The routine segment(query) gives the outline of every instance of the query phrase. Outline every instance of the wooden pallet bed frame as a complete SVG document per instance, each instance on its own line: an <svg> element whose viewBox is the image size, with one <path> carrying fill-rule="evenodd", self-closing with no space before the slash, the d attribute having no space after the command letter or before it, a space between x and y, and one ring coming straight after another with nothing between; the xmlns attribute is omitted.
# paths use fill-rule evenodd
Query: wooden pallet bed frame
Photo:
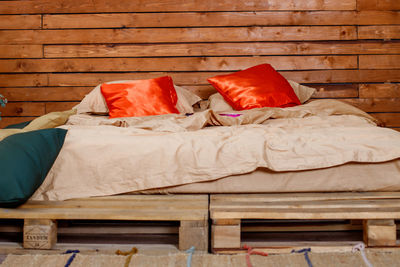
<svg viewBox="0 0 400 267"><path fill-rule="evenodd" d="M283 220L297 220L305 222L311 220L340 220L345 219L361 221L362 225L346 226L338 226L334 224L328 224L324 226L309 226L297 228L292 226L271 227L266 231L273 231L284 236L283 232L296 230L317 231L325 230L332 231L363 229L364 233L364 243L369 247L397 247L396 240L396 229L395 220L400 218L400 192L369 192L359 193L355 192L345 193L280 193L258 194L212 194L209 202L208 195L123 195L61 201L30 201L15 209L0 209L0 219L24 219L23 236L23 248L38 249L53 249L57 241L57 220L115 220L138 221L179 221L179 249L183 250L195 246L198 251L208 251L208 245L211 240L211 252L220 254L244 252L244 244L241 240L241 235L244 231L251 232L265 231L266 227L251 229L251 227L242 227L242 221L248 219L275 220L279 222ZM261 243L252 243L252 246L270 253L287 253L294 249L306 246L312 247L313 251L345 251L351 249L350 242L338 242L314 244L310 242L296 242L283 244L265 241ZM212 222L211 231L209 235L209 218Z"/></svg>
<svg viewBox="0 0 400 267"><path fill-rule="evenodd" d="M396 229L395 220L400 218L400 192L366 192L360 193L353 192L349 193L286 193L264 194L232 194L210 195L210 217L212 221L211 240L211 250L215 253L238 253L243 247L241 240L241 221L245 219L263 219L286 220L294 219L301 220L328 220L345 219L362 220L364 243L370 247L385 247L396 246ZM258 249L264 249L271 252L272 247L264 248L269 245L258 245ZM282 248L290 251L293 246ZM332 249L328 244L327 250Z"/></svg>
<svg viewBox="0 0 400 267"><path fill-rule="evenodd" d="M205 98L216 92L207 82L207 78L269 62L286 78L317 89L312 98L338 98L374 115L389 127L400 130L399 86L400 82L400 8L398 0L332 0L328 1L312 0L283 1L279 0L185 1L153 1L39 0L34 1L0 1L0 26L0 93L10 101L1 113L0 127L29 120L52 111L66 110L72 108L99 83L116 80L147 79L167 75L171 76L176 84L186 88ZM396 241L394 219L400 219L400 193L328 193L232 195L211 195L210 204L207 195L153 195L117 196L49 202L29 202L15 209L0 209L0 219L24 219L24 247L51 248L56 241L57 220L67 219L86 220L130 220L179 221L179 248L186 249L193 245L199 250L207 250L209 238L208 225L212 219L211 244L212 251L218 253L237 251L241 248L241 222L246 219L359 219L364 221L365 242L370 246L394 246Z"/></svg>
<svg viewBox="0 0 400 267"><path fill-rule="evenodd" d="M208 195L117 195L119 196L99 197L61 201L29 201L15 209L8 209L4 208L0 209L0 219L24 219L23 238L23 244L24 248L42 249L49 249L53 248L57 241L57 220L115 220L138 221L180 221L179 234L179 249L184 250L194 246L200 251L208 251Z"/></svg>

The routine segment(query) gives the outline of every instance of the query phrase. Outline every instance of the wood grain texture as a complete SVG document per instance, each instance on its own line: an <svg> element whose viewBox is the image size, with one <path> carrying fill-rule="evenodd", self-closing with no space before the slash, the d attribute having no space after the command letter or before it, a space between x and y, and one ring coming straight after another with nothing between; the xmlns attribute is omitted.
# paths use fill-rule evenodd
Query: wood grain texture
<svg viewBox="0 0 400 267"><path fill-rule="evenodd" d="M208 217L208 195L160 195L153 197L149 195L137 195L135 196L127 196L121 197L117 196L107 197L103 199L100 197L85 199L77 199L62 201L29 201L15 209L0 209L0 218L44 219L75 219L126 220L132 220L139 221L143 220L170 221L192 220L199 221L205 221Z"/></svg>
<svg viewBox="0 0 400 267"><path fill-rule="evenodd" d="M178 56L235 56L240 55L244 56L273 55L315 55L326 54L330 55L345 54L400 54L400 41L394 41L389 43L380 41L343 41L341 42L334 41L330 42L269 42L231 43L202 43L160 44L137 44L89 45L44 45L44 57L48 58L103 57L153 57Z"/></svg>
<svg viewBox="0 0 400 267"><path fill-rule="evenodd" d="M51 15L44 15L43 20L43 28L48 29L91 28L120 28L139 27L143 28L148 27L186 27L190 24L190 27L241 26L289 25L350 25L399 24L400 16L400 12L392 11L364 11L360 12L352 11L302 11L270 12L209 12L165 13L158 13L156 17L153 13L132 13L90 14L73 14Z"/></svg>
<svg viewBox="0 0 400 267"><path fill-rule="evenodd" d="M58 86L60 87L10 87L1 89L1 94L6 97L10 101L30 101L33 99L36 101L79 101L94 88L92 87L64 87Z"/></svg>
<svg viewBox="0 0 400 267"><path fill-rule="evenodd" d="M316 91L312 96L312 98L353 98L358 97L359 94L358 89L358 85L356 84L311 84L306 86L312 87L316 89Z"/></svg>
<svg viewBox="0 0 400 267"><path fill-rule="evenodd" d="M12 105L43 105L45 112L70 108L95 86L101 82L125 79L146 79L170 74L176 84L183 85L204 98L215 92L206 79L219 74L229 73L262 63L271 63L284 77L317 88L313 98L339 98L384 118L391 125L397 125L400 75L400 2L396 0L273 0L227 1L196 0L190 1L162 0L135 1L71 0L21 0L17 1L0 1L0 93L6 96ZM25 113L17 114L3 117L10 121L31 115Z"/></svg>
<svg viewBox="0 0 400 267"><path fill-rule="evenodd" d="M70 110L71 109L78 104L79 104L79 101L72 102L68 102L65 101L61 102L49 102L45 103L45 113L53 112Z"/></svg>
<svg viewBox="0 0 400 267"><path fill-rule="evenodd" d="M94 59L31 59L9 60L0 60L0 72L12 73L13 72L118 72L141 71L235 71L253 66L259 64L268 63L278 70L299 70L322 69L353 69L357 68L357 56L273 56L275 57L262 56L258 57L195 57L191 58L187 57L181 58L108 58L104 59L100 58Z"/></svg>
<svg viewBox="0 0 400 267"><path fill-rule="evenodd" d="M27 102L11 102L6 105L6 107L2 108L1 111L2 116L40 116L45 114L45 103Z"/></svg>
<svg viewBox="0 0 400 267"><path fill-rule="evenodd" d="M358 193L330 193L276 194L262 194L250 195L246 194L234 195L212 195L210 201L210 218L214 220L225 219L329 219L389 219L398 218L400 214L398 206L400 199L396 192L389 192L386 198L376 198L376 195L367 193L360 194Z"/></svg>
<svg viewBox="0 0 400 267"><path fill-rule="evenodd" d="M359 26L358 29L358 38L361 39L382 39L386 40L395 39L400 39L400 26L396 25L389 25L381 26L383 25L380 25L376 26Z"/></svg>
<svg viewBox="0 0 400 267"><path fill-rule="evenodd" d="M360 97L363 98L399 98L400 96L400 84L396 83L387 83L385 84L361 84L359 89Z"/></svg>
<svg viewBox="0 0 400 267"><path fill-rule="evenodd" d="M43 47L40 45L1 45L0 43L0 58L42 58L43 56Z"/></svg>
<svg viewBox="0 0 400 267"><path fill-rule="evenodd" d="M249 11L272 10L356 10L356 0L326 0L322 1L318 0L310 0L306 1L290 0L286 1L276 0L263 1L263 0L238 1L220 0L222 1L202 0L185 1L165 0L157 0L139 1L121 0L117 2L113 2L98 0L55 0L51 1L43 0L35 1L0 1L0 12L4 14L61 13L100 13L123 12L151 12L194 11Z"/></svg>
<svg viewBox="0 0 400 267"><path fill-rule="evenodd" d="M20 123L33 120L33 119L37 117L3 117L2 108L0 108L0 113L1 111L2 118L0 121L0 129L1 129L9 125Z"/></svg>
<svg viewBox="0 0 400 267"><path fill-rule="evenodd" d="M232 72L134 72L130 73L53 73L48 74L48 86L95 86L101 83L109 81L133 79L148 79L161 76L170 75L177 85L208 85L207 78L222 74L227 74ZM316 70L314 71L284 71L280 73L286 78L301 83L346 83L375 82L400 82L400 70Z"/></svg>
<svg viewBox="0 0 400 267"><path fill-rule="evenodd" d="M0 74L0 86L3 87L13 87L32 86L46 86L48 83L48 75L46 74L39 74L35 73L33 74Z"/></svg>
<svg viewBox="0 0 400 267"><path fill-rule="evenodd" d="M0 18L0 29L40 29L41 27L41 15L1 15Z"/></svg>
<svg viewBox="0 0 400 267"><path fill-rule="evenodd" d="M359 68L362 69L400 69L400 55L360 55L359 58Z"/></svg>
<svg viewBox="0 0 400 267"><path fill-rule="evenodd" d="M323 40L352 40L356 39L356 27L352 26L315 26L263 27L256 26L250 27L227 28L223 27L217 28L161 28L153 29L149 28L141 29L97 29L53 30L4 30L0 31L0 43L7 44L67 44L80 43L84 44L103 43L144 43L185 42L226 42L271 41L279 41L283 40L288 41Z"/></svg>
<svg viewBox="0 0 400 267"><path fill-rule="evenodd" d="M372 113L371 115L378 119L384 123L386 127L400 127L400 113L388 112L386 113Z"/></svg>
<svg viewBox="0 0 400 267"><path fill-rule="evenodd" d="M344 99L342 100L346 102L363 110L367 112L400 112L400 98L359 98L357 99Z"/></svg>
<svg viewBox="0 0 400 267"><path fill-rule="evenodd" d="M400 10L400 2L397 0L357 0L357 9L360 10Z"/></svg>

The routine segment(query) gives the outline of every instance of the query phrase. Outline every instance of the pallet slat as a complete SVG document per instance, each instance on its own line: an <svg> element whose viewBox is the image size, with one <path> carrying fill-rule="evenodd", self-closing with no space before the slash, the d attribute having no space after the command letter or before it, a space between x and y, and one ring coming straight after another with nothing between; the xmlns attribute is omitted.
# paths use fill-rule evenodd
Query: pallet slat
<svg viewBox="0 0 400 267"><path fill-rule="evenodd" d="M271 202L290 201L295 201L302 200L300 201L335 200L349 200L372 199L400 199L400 192L359 192L361 193L351 192L345 193L287 193L265 194L239 194L235 195L227 194L214 194L209 197L213 201L222 201L226 200L235 201L243 201L260 202L267 201Z"/></svg>
<svg viewBox="0 0 400 267"><path fill-rule="evenodd" d="M241 220L256 219L258 223L262 220L299 220L303 221L316 220L344 220L355 219L364 221L364 242L370 246L394 246L396 238L396 227L393 219L400 219L400 192L373 192L371 193L296 193L274 194L235 194L211 195L210 202L210 217L213 221L212 230L212 250L217 253L232 253L241 250ZM266 245L255 242L254 247L267 246L277 246L272 244ZM310 247L308 243L304 242L303 246ZM250 230L263 230L262 227Z"/></svg>

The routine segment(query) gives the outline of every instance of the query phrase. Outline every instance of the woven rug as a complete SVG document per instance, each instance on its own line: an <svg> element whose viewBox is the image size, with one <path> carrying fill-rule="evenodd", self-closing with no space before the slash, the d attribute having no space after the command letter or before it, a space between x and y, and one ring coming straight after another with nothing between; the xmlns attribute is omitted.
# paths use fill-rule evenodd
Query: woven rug
<svg viewBox="0 0 400 267"><path fill-rule="evenodd" d="M254 267L259 266L296 266L303 267L315 266L328 267L347 266L351 267L368 266L365 262L360 252L353 253L308 253L309 261L307 261L304 254L284 254L264 256L252 255L250 258L251 263ZM195 267L229 266L238 267L247 267L246 254L236 255L216 255L210 254L194 253L191 260L190 265L188 265L188 254L183 252L163 255L150 255L136 254L130 259L129 266L160 267L190 266ZM61 255L8 255L0 267L28 266L36 267L65 267L72 254L63 254ZM127 262L128 256L94 254L86 255L78 252L69 266L90 266L97 267L119 266L123 267ZM400 252L366 252L366 256L369 262L375 267L400 266Z"/></svg>

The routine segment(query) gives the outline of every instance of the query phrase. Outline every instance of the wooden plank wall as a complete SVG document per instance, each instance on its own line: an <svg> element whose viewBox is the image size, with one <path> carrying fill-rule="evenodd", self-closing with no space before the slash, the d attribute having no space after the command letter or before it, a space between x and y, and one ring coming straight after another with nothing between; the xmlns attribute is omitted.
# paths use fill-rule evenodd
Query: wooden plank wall
<svg viewBox="0 0 400 267"><path fill-rule="evenodd" d="M318 88L315 98L340 98L353 104L381 119L388 127L400 129L400 0L190 0L151 0L141 1L123 0L115 1L93 0L39 0L35 1L15 0L11 1L0 1L0 93L6 96L10 102L6 107L0 109L3 117L0 126L27 120L51 111L68 109L76 104L95 86L101 82L122 79L151 78L167 74L172 76L176 84L183 85L205 97L214 91L205 79L217 74L231 72L262 63L270 63L287 78Z"/></svg>

